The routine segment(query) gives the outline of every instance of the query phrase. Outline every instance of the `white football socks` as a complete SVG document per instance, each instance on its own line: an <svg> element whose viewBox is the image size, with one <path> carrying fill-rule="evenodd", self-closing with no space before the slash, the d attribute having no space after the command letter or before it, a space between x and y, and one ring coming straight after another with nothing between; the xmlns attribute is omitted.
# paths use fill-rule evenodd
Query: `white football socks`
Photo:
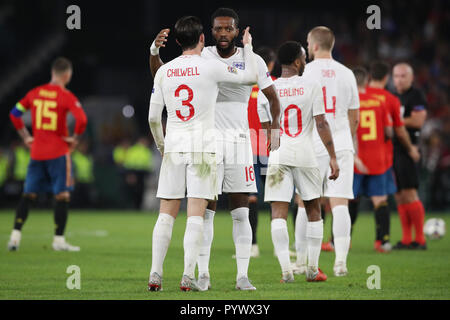
<svg viewBox="0 0 450 320"><path fill-rule="evenodd" d="M306 233L308 220L305 208L298 207L296 219L295 224L295 243L297 254L297 265L307 265L307 259L308 251Z"/></svg>
<svg viewBox="0 0 450 320"><path fill-rule="evenodd" d="M209 268L210 254L214 233L214 223L213 225L214 219L215 211L206 208L204 219L203 236L202 244L200 248L200 251L197 263L198 267L198 271L199 275L202 274L207 274L209 277Z"/></svg>
<svg viewBox="0 0 450 320"><path fill-rule="evenodd" d="M175 219L171 215L164 213L160 213L157 220L153 230L152 241L152 265L150 273L157 272L161 277L163 274L163 264L171 239L173 226Z"/></svg>
<svg viewBox="0 0 450 320"><path fill-rule="evenodd" d="M323 237L323 220L322 220L312 222L308 221L307 226L307 230L306 234L308 246L308 267L318 268L322 241Z"/></svg>
<svg viewBox="0 0 450 320"><path fill-rule="evenodd" d="M271 230L272 240L275 250L277 256L281 267L282 273L286 272L291 271L290 263L289 248L289 237L287 225L287 220L280 218L278 219L273 219L271 222Z"/></svg>
<svg viewBox="0 0 450 320"><path fill-rule="evenodd" d="M249 220L249 208L245 207L240 207L242 208L237 208L231 211L231 214L233 222L233 238L236 250L237 275L237 279L248 276L248 269L250 258L251 249L252 241L252 231L251 226Z"/></svg>
<svg viewBox="0 0 450 320"><path fill-rule="evenodd" d="M342 262L342 263L346 264L347 255L349 250L350 243L351 221L349 212L348 207L343 205L339 205L332 209L333 219L333 225L334 247L336 256L335 259L335 264Z"/></svg>
<svg viewBox="0 0 450 320"><path fill-rule="evenodd" d="M191 279L195 277L194 273L197 260L199 255L200 249L203 239L203 229L204 221L203 217L199 216L192 216L187 218L186 227L184 237L184 271L183 275L188 275Z"/></svg>

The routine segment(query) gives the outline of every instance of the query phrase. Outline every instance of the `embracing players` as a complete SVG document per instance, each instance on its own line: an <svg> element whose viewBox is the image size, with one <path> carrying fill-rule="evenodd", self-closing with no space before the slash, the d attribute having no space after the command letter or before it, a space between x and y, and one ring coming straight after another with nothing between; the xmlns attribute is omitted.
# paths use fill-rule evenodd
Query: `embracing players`
<svg viewBox="0 0 450 320"><path fill-rule="evenodd" d="M345 276L347 272L346 261L350 243L351 222L348 207L348 201L353 198L353 177L354 155L353 137L355 136L359 118L359 101L356 81L352 71L332 58L332 50L334 46L335 38L333 33L329 28L321 26L311 30L308 35L308 55L311 62L306 65L303 77L314 79L321 84L321 91L325 106L325 115L330 127L334 142L338 164L341 171L338 179L334 180L327 179L331 175L329 165L330 159L328 153L319 136L317 130L313 130L313 145L318 161L323 184L323 196L329 198L333 217L333 233L336 258L335 256L334 272L335 276ZM304 273L306 269L307 253L306 230L307 218L305 208L299 205L295 228L297 257L294 273Z"/></svg>
<svg viewBox="0 0 450 320"><path fill-rule="evenodd" d="M228 193L229 205L233 222L233 239L236 250L236 261L237 267L236 286L237 290L256 290L248 278L248 269L250 258L252 242L252 231L249 219L249 213L248 202L249 194L257 191L255 179L247 112L248 101L252 90L252 85L220 84L217 99L215 115L215 126L217 130L217 165L218 187L219 194L223 192ZM239 18L234 10L226 8L219 8L212 14L212 34L217 45L205 47L201 53L204 58L222 61L232 68L246 70L242 48L236 46L236 40L239 35ZM273 118L270 148L275 151L279 145L279 101L271 78L264 60L256 54L257 71L258 75L257 84L269 101ZM204 231L204 237L198 261L199 285L203 288L210 287L209 262L211 245L213 238L213 223L216 207L216 201L210 201L205 214ZM158 47L164 46L169 29L163 29L157 36L152 47L150 62L152 74L163 64L159 56Z"/></svg>
<svg viewBox="0 0 450 320"><path fill-rule="evenodd" d="M246 66L244 71L214 59L207 59L201 56L204 42L203 26L198 18L189 16L179 19L175 25L175 37L182 50L182 55L159 68L156 74L149 109L149 124L157 146L163 157L160 173L157 195L160 199L160 212L153 231L152 248L152 264L148 286L150 291L157 291L162 289L163 262L171 239L173 224L179 210L181 199L185 197L187 190L187 221L184 239L184 271L180 286L182 291L197 290L208 290L207 286L199 285L195 279L194 272L203 239L205 211L209 200L217 200L216 163L216 152L215 107L220 83L230 83L251 85L257 80L255 55L252 51L249 28L245 29L243 40L242 59ZM164 106L166 106L168 117L165 138L162 131L161 117Z"/></svg>
<svg viewBox="0 0 450 320"><path fill-rule="evenodd" d="M87 123L87 118L78 100L66 87L72 77L72 64L67 58L58 58L52 63L50 83L36 87L27 93L25 97L17 103L10 113L10 118L16 129L26 145L31 148L31 160L28 166L23 194L16 211L13 230L8 245L8 250L17 250L20 244L22 227L27 219L30 205L36 200L38 193L50 192L54 194L54 211L55 233L52 246L55 251L80 251L79 247L71 245L65 241L64 233L68 217L68 212L70 197L70 193L73 189L73 173L70 153L78 143L78 138L85 130ZM23 113L31 110L33 136L30 135L21 118ZM66 119L68 111L74 116L76 123L73 136L69 137Z"/></svg>
<svg viewBox="0 0 450 320"><path fill-rule="evenodd" d="M271 231L273 244L282 270L282 282L294 282L294 277L289 255L289 238L286 220L289 212L289 205L296 187L303 201L308 219L305 225L306 231L306 242L308 263L306 273L306 281L325 281L327 277L318 268L319 259L323 234L323 224L320 211L320 200L323 180L321 176L313 146L312 139L315 122L319 136L329 157L328 165L330 169L328 178L335 181L339 175L339 170L330 129L325 114L324 102L321 85L311 77L302 76L306 62L306 54L300 43L291 41L283 44L278 51L278 59L282 67L282 74L274 83L281 102L281 130L280 149L270 152L267 179L265 187L265 202L271 202L272 214ZM265 95L260 95L263 100Z"/></svg>

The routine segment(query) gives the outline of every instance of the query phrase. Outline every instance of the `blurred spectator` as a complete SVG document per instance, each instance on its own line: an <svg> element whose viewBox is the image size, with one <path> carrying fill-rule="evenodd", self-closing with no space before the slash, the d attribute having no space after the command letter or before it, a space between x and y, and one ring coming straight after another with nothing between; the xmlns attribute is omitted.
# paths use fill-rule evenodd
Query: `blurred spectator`
<svg viewBox="0 0 450 320"><path fill-rule="evenodd" d="M87 140L82 140L79 144L77 148L72 154L72 160L74 165L75 187L72 197L73 201L73 207L80 208L92 208L95 201L96 195L94 187L94 182L93 159L89 152L89 144Z"/></svg>
<svg viewBox="0 0 450 320"><path fill-rule="evenodd" d="M145 190L145 181L153 167L153 157L149 147L149 141L147 137L140 137L134 145L130 146L127 141L125 141L115 148L113 153L114 161L122 167L123 185L125 190L132 202L134 209L140 209L142 204L143 197Z"/></svg>
<svg viewBox="0 0 450 320"><path fill-rule="evenodd" d="M5 202L5 195L4 188L8 175L9 163L8 158L4 153L2 149L0 149L0 203L2 207Z"/></svg>

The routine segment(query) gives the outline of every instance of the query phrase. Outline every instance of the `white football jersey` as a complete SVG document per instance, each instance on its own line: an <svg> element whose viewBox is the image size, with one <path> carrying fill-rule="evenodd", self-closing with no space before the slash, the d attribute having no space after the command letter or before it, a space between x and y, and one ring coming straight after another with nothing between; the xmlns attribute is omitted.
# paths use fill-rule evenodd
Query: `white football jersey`
<svg viewBox="0 0 450 320"><path fill-rule="evenodd" d="M352 71L348 68L333 59L317 59L307 64L304 72L304 76L314 79L320 83L322 96L325 103L326 118L329 124L332 133L335 150L336 152L346 150L354 151L348 116L348 110L359 109L359 98L356 80ZM318 156L328 155L327 151L315 128L313 140L317 157Z"/></svg>
<svg viewBox="0 0 450 320"><path fill-rule="evenodd" d="M164 141L164 152L216 152L215 108L216 101L219 90L218 83L223 82L248 83L248 74L214 59L206 59L198 55L182 55L160 67L155 76L154 85L150 101L150 105L166 106L168 116Z"/></svg>
<svg viewBox="0 0 450 320"><path fill-rule="evenodd" d="M222 139L233 142L240 138L249 136L248 115L248 103L253 85L245 85L229 83L221 83L219 86L219 93L217 97L215 125L218 130L218 139ZM222 58L217 52L216 46L208 46L203 49L202 56L208 59L213 59L221 61L232 67L245 71L246 66L244 60L243 48L238 47L235 54L228 58ZM258 85L260 89L264 89L273 84L272 78L263 59L259 55L255 54L255 58L257 67L258 79Z"/></svg>
<svg viewBox="0 0 450 320"><path fill-rule="evenodd" d="M288 78L279 78L273 81L280 101L280 127L281 133L279 149L270 152L269 159L269 164L278 164L299 167L317 167L318 165L313 146L313 142L314 116L320 115L325 113L322 91L319 83L313 79L303 76L295 76ZM260 91L257 99L263 103L268 100L261 91Z"/></svg>

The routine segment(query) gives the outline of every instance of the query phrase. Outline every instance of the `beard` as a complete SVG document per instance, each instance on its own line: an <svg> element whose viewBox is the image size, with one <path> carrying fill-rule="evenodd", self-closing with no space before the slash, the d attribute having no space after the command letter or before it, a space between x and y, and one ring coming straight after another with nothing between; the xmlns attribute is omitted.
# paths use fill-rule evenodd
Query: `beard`
<svg viewBox="0 0 450 320"><path fill-rule="evenodd" d="M309 61L313 61L314 59L314 53L312 52L308 52L308 59Z"/></svg>
<svg viewBox="0 0 450 320"><path fill-rule="evenodd" d="M220 55L228 56L232 54L235 48L236 38L234 38L229 42L227 47L223 47L219 46L219 41L221 40L216 40L216 46L217 50Z"/></svg>

